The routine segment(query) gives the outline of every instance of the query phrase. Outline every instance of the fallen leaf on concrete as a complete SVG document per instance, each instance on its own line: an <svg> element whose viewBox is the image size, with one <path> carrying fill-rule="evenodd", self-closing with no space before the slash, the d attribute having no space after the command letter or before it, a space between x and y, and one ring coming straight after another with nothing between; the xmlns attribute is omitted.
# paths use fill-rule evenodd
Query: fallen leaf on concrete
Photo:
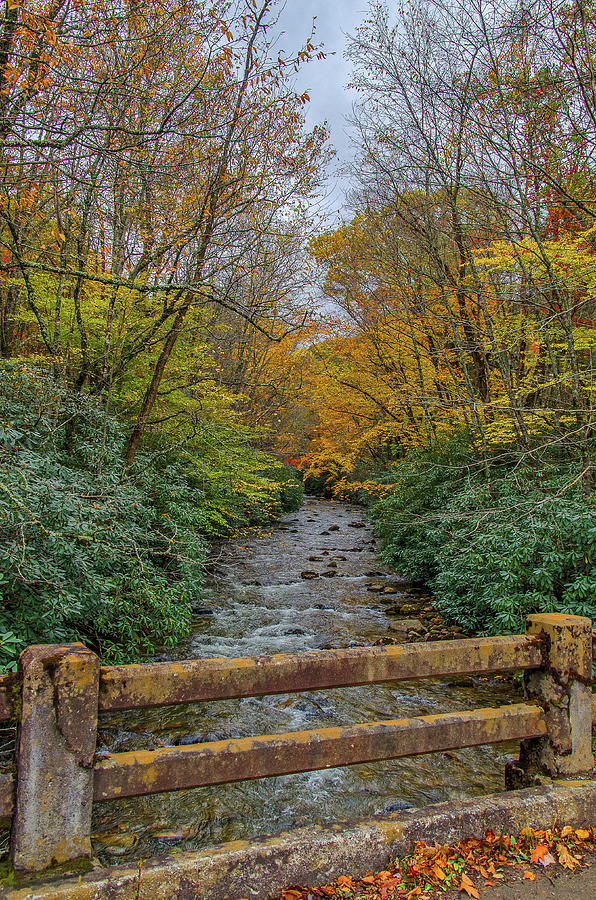
<svg viewBox="0 0 596 900"><path fill-rule="evenodd" d="M559 858L559 863L564 867L571 870L577 867L580 863L578 859L575 858L563 844L557 844L557 851Z"/></svg>
<svg viewBox="0 0 596 900"><path fill-rule="evenodd" d="M446 876L444 871L439 864L435 864L432 868L431 872L437 877L439 881L445 881Z"/></svg>
<svg viewBox="0 0 596 900"><path fill-rule="evenodd" d="M541 861L545 855L547 855L549 851L548 845L544 844L540 844L532 850L530 857L530 862L535 864Z"/></svg>
<svg viewBox="0 0 596 900"><path fill-rule="evenodd" d="M459 888L459 892L465 892L469 896L475 898L475 900L479 900L480 894L476 887L469 877L464 873L461 878L461 882Z"/></svg>
<svg viewBox="0 0 596 900"><path fill-rule="evenodd" d="M518 835L495 835L490 833L483 839L472 837L460 841L453 845L430 846L420 840L410 855L395 861L395 866L376 873L368 873L361 880L349 875L340 875L336 882L318 887L287 886L280 900L349 900L438 900L439 892L458 890L467 898L479 899L480 893L475 881L483 887L491 887L506 880L508 870L516 870L527 881L536 881L537 873L523 867L532 864L544 868L557 865L571 870L581 866L586 853L596 850L596 828L572 829L567 826L562 829L537 830L527 827Z"/></svg>

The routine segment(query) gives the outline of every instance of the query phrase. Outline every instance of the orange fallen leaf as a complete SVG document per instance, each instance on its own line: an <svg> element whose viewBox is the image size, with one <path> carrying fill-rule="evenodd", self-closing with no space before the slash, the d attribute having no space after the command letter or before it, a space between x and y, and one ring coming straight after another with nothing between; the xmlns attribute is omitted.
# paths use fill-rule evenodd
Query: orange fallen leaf
<svg viewBox="0 0 596 900"><path fill-rule="evenodd" d="M468 876L464 873L461 878L461 882L459 888L459 892L465 892L469 896L475 898L475 900L479 900L480 895L477 889L474 884Z"/></svg>
<svg viewBox="0 0 596 900"><path fill-rule="evenodd" d="M535 873L534 873L530 871L524 871L523 875L524 879L531 880L529 881L534 881L536 877Z"/></svg>
<svg viewBox="0 0 596 900"><path fill-rule="evenodd" d="M544 856L548 853L548 846L545 844L540 844L532 850L530 857L530 862L534 864L542 860Z"/></svg>
<svg viewBox="0 0 596 900"><path fill-rule="evenodd" d="M576 836L581 840L585 840L589 839L590 835L590 832L584 829L579 829L575 831Z"/></svg>
<svg viewBox="0 0 596 900"><path fill-rule="evenodd" d="M361 879L362 884L374 884L376 881L375 877L371 874L368 874Z"/></svg>
<svg viewBox="0 0 596 900"><path fill-rule="evenodd" d="M446 877L445 873L441 867L436 863L432 868L433 873L440 881L444 881Z"/></svg>
<svg viewBox="0 0 596 900"><path fill-rule="evenodd" d="M572 870L580 864L578 859L571 854L563 844L557 844L557 850L560 864L564 867Z"/></svg>

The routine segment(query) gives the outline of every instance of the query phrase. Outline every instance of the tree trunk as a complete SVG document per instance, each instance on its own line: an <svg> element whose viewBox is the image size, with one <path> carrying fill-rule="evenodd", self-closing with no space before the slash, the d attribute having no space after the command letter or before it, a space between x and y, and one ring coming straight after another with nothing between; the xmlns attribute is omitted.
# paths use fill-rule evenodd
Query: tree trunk
<svg viewBox="0 0 596 900"><path fill-rule="evenodd" d="M183 321L191 305L189 299L177 313L159 357L149 384L145 393L137 420L128 443L125 455L125 465L127 469L131 466L139 446L141 439L157 398L161 381L168 361L180 332Z"/></svg>

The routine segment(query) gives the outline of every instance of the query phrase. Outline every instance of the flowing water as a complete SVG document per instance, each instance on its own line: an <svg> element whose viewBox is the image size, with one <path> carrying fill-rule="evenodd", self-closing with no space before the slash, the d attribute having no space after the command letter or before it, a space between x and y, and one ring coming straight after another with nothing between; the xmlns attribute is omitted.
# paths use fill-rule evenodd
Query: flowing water
<svg viewBox="0 0 596 900"><path fill-rule="evenodd" d="M159 659L227 657L367 645L401 639L388 626L398 623L403 605L410 619L413 612L436 637L449 634L430 606L398 576L378 563L371 529L357 506L308 498L300 511L223 546L214 554L212 583L201 601L192 635L181 645ZM504 764L515 748L500 745L265 779L97 804L95 808L95 849L104 861L208 846L312 823L324 824L503 789ZM508 680L462 678L405 682L234 700L114 714L103 717L98 753L164 746L372 721L519 702L519 697Z"/></svg>

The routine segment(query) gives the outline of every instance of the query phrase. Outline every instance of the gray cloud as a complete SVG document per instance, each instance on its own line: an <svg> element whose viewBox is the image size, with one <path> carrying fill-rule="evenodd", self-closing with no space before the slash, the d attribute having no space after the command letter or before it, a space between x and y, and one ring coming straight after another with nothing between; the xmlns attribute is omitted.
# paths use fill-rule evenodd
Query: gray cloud
<svg viewBox="0 0 596 900"><path fill-rule="evenodd" d="M300 91L309 91L310 101L307 113L307 121L310 126L327 120L331 136L331 142L338 155L331 167L331 199L336 208L343 202L345 182L337 173L338 169L350 159L352 154L346 118L350 114L354 95L347 87L350 77L350 67L344 56L347 34L353 33L365 17L367 7L366 0L337 0L331 3L320 0L287 0L280 16L279 27L284 33L279 40L279 47L287 50L294 49L306 40L310 33L312 19L316 16L316 43L323 43L327 59L312 62L304 66L297 76L297 86Z"/></svg>

